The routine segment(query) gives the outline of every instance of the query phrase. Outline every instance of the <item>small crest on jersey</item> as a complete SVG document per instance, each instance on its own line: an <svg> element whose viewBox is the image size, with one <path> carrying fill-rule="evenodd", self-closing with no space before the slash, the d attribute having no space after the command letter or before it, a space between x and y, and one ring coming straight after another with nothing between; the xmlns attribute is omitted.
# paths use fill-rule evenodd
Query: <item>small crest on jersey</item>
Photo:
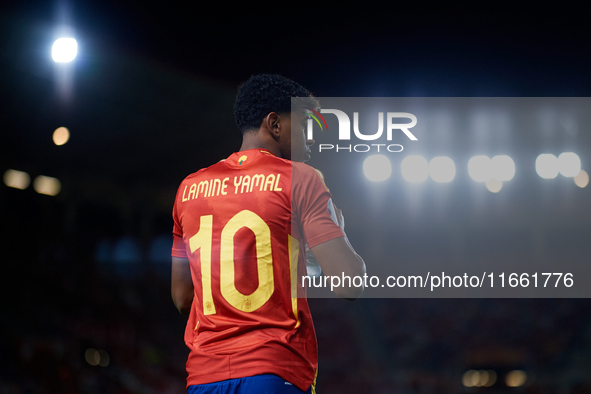
<svg viewBox="0 0 591 394"><path fill-rule="evenodd" d="M244 305L246 309L250 309L251 307L251 301L248 299L246 299Z"/></svg>
<svg viewBox="0 0 591 394"><path fill-rule="evenodd" d="M206 306L205 304L207 310L210 311L212 307L211 303L210 302L206 302Z"/></svg>
<svg viewBox="0 0 591 394"><path fill-rule="evenodd" d="M245 155L244 155L240 157L238 163L240 165L247 160L247 156Z"/></svg>
<svg viewBox="0 0 591 394"><path fill-rule="evenodd" d="M338 225L338 222L335 209L333 204L332 199L329 199L327 204L327 208L330 216L334 223Z"/></svg>

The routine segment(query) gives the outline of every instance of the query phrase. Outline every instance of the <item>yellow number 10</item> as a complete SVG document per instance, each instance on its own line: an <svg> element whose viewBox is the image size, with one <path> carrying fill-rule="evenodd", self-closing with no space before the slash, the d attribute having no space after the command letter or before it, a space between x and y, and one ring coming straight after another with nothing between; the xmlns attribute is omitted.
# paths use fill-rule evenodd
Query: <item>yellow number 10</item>
<svg viewBox="0 0 591 394"><path fill-rule="evenodd" d="M223 228L221 233L220 254L220 288L222 296L229 304L243 312L252 312L258 309L269 300L274 290L273 261L272 257L270 228L261 217L249 210L243 210L232 217ZM251 294L243 294L237 290L235 283L234 236L243 227L250 229L255 234L258 282L258 288ZM200 230L190 238L190 249L192 254L201 249L200 255L203 296L204 315L216 314L212 291L211 274L213 231L213 214L200 217Z"/></svg>

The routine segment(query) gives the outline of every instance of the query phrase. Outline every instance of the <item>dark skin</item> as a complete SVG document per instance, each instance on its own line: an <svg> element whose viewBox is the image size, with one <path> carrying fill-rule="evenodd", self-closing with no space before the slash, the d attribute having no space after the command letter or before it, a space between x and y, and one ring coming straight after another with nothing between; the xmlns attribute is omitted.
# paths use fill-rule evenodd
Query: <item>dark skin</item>
<svg viewBox="0 0 591 394"><path fill-rule="evenodd" d="M259 129L246 131L243 135L243 141L240 151L252 149L267 149L278 157L290 160L303 162L310 158L310 146L314 142L305 139L305 125L308 117L305 112L282 114L271 112L263 120ZM333 239L315 246L311 250L326 276L339 276L343 274L351 277L364 275L366 270L364 260L356 254L346 236ZM186 315L190 313L194 292L189 260L185 258L172 257L171 288L171 294L175 305L181 314ZM337 296L348 299L357 299L361 294L364 288L350 287L338 287L333 290ZM292 124L298 127L292 130Z"/></svg>
<svg viewBox="0 0 591 394"><path fill-rule="evenodd" d="M306 140L304 131L306 126L307 116L304 112L291 114L278 114L272 111L264 118L260 128L252 130L246 131L243 136L243 141L240 151L260 148L267 149L277 156L289 160L304 162L310 158L310 150L309 146L313 144L314 140ZM292 133L292 124L298 126Z"/></svg>

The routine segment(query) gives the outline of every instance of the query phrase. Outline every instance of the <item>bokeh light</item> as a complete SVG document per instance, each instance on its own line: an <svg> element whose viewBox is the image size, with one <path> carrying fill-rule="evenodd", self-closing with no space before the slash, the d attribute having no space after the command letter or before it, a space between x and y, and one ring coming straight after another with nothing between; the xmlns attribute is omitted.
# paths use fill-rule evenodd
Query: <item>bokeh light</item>
<svg viewBox="0 0 591 394"><path fill-rule="evenodd" d="M526 383L527 379L527 374L525 371L521 370L513 370L506 375L505 380L506 385L510 387L518 387L522 386Z"/></svg>
<svg viewBox="0 0 591 394"><path fill-rule="evenodd" d="M416 155L417 156L409 156L404 159L401 164L401 171L403 176L406 181L413 183L417 183L425 181L429 175L429 165L427 161L424 157Z"/></svg>
<svg viewBox="0 0 591 394"><path fill-rule="evenodd" d="M464 373L464 374L462 378L462 382L465 387L474 387L478 381L479 377L478 371L473 370L469 370Z"/></svg>
<svg viewBox="0 0 591 394"><path fill-rule="evenodd" d="M574 178L575 185L581 188L585 188L589 183L589 177L588 173L584 170L581 170L578 175L577 174Z"/></svg>
<svg viewBox="0 0 591 394"><path fill-rule="evenodd" d="M110 363L110 357L108 353L104 350L100 350L98 351L100 360L98 364L99 366L103 367L107 367Z"/></svg>
<svg viewBox="0 0 591 394"><path fill-rule="evenodd" d="M455 164L452 159L446 156L439 156L432 159L429 163L429 173L431 177L435 182L442 183L447 183L452 181L455 177L456 173L456 169Z"/></svg>
<svg viewBox="0 0 591 394"><path fill-rule="evenodd" d="M559 171L558 159L552 154L541 154L536 158L535 165L536 171L539 176L545 179L554 179L558 175Z"/></svg>
<svg viewBox="0 0 591 394"><path fill-rule="evenodd" d="M578 155L572 152L565 152L560 154L558 158L558 167L560 174L566 177L574 177L580 173L581 169L581 163L580 159Z"/></svg>
<svg viewBox="0 0 591 394"><path fill-rule="evenodd" d="M483 386L486 387L490 387L495 384L497 380L497 376L496 372L492 370L488 370L487 372L488 374L488 378L486 382L484 382Z"/></svg>
<svg viewBox="0 0 591 394"><path fill-rule="evenodd" d="M93 348L88 348L85 352L85 359L88 364L92 366L96 366L107 367L110 363L110 357L108 353L104 350L97 350Z"/></svg>
<svg viewBox="0 0 591 394"><path fill-rule="evenodd" d="M501 190L503 186L503 182L496 179L490 179L484 183L488 191L492 193L497 193Z"/></svg>
<svg viewBox="0 0 591 394"><path fill-rule="evenodd" d="M51 177L41 175L36 177L33 183L33 187L37 193L52 196L58 195L61 190L61 183L58 179Z"/></svg>
<svg viewBox="0 0 591 394"><path fill-rule="evenodd" d="M479 155L471 158L468 163L468 168L469 174L472 179L477 182L486 182L492 178L492 168L491 161L489 157L484 155Z"/></svg>
<svg viewBox="0 0 591 394"><path fill-rule="evenodd" d="M391 162L386 156L382 155L373 155L368 157L364 160L363 167L364 174L367 179L374 182L379 182L387 180L391 175L392 171Z"/></svg>
<svg viewBox="0 0 591 394"><path fill-rule="evenodd" d="M462 379L462 384L466 387L488 387L493 386L497 379L497 375L495 371L491 370L468 370L463 374Z"/></svg>
<svg viewBox="0 0 591 394"><path fill-rule="evenodd" d="M88 348L85 352L85 358L86 362L92 366L97 366L100 362L100 354L96 349L92 348Z"/></svg>
<svg viewBox="0 0 591 394"><path fill-rule="evenodd" d="M70 134L69 130L65 127L59 127L54 131L53 136L53 141L55 145L60 146L65 144L69 141L70 135Z"/></svg>
<svg viewBox="0 0 591 394"><path fill-rule="evenodd" d="M30 182L30 176L26 172L10 169L4 173L3 180L6 186L13 188L24 190L29 186Z"/></svg>
<svg viewBox="0 0 591 394"><path fill-rule="evenodd" d="M491 161L492 178L493 178L499 181L508 181L512 180L515 174L515 164L511 157L504 155L497 155L492 158Z"/></svg>

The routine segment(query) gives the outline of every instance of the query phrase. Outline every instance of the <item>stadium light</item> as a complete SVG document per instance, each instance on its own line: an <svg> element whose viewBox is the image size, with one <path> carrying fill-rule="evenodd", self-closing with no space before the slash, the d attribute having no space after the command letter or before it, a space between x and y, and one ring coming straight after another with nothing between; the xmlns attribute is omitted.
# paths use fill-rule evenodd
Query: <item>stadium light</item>
<svg viewBox="0 0 591 394"><path fill-rule="evenodd" d="M574 177L578 175L581 170L581 163L580 159L578 155L572 152L565 152L560 154L558 158L558 167L560 174L566 177Z"/></svg>
<svg viewBox="0 0 591 394"><path fill-rule="evenodd" d="M429 163L429 173L431 177L435 182L442 183L447 183L452 181L455 177L456 173L456 169L455 164L452 159L446 156L439 156L432 159Z"/></svg>
<svg viewBox="0 0 591 394"><path fill-rule="evenodd" d="M382 155L373 155L368 157L364 160L363 167L364 174L369 181L375 182L379 182L387 180L391 175L392 171L391 162L386 156Z"/></svg>
<svg viewBox="0 0 591 394"><path fill-rule="evenodd" d="M58 38L54 43L52 47L52 59L57 63L65 63L70 62L75 59L77 55L77 51L78 47L77 42L74 38Z"/></svg>
<svg viewBox="0 0 591 394"><path fill-rule="evenodd" d="M535 165L536 171L538 175L542 178L547 179L554 179L558 175L559 171L558 159L552 154L541 154L536 158Z"/></svg>
<svg viewBox="0 0 591 394"><path fill-rule="evenodd" d="M511 157L504 155L497 155L492 158L491 161L492 178L493 178L499 181L509 181L514 178L515 172L515 164Z"/></svg>
<svg viewBox="0 0 591 394"><path fill-rule="evenodd" d="M427 161L424 157L416 155L417 156L409 156L404 159L401 164L401 171L403 176L406 181L413 183L419 183L425 181L429 175L429 165Z"/></svg>
<svg viewBox="0 0 591 394"><path fill-rule="evenodd" d="M492 178L492 169L491 160L488 156L482 155L471 157L468 163L468 168L469 174L472 179L477 182L486 182Z"/></svg>

